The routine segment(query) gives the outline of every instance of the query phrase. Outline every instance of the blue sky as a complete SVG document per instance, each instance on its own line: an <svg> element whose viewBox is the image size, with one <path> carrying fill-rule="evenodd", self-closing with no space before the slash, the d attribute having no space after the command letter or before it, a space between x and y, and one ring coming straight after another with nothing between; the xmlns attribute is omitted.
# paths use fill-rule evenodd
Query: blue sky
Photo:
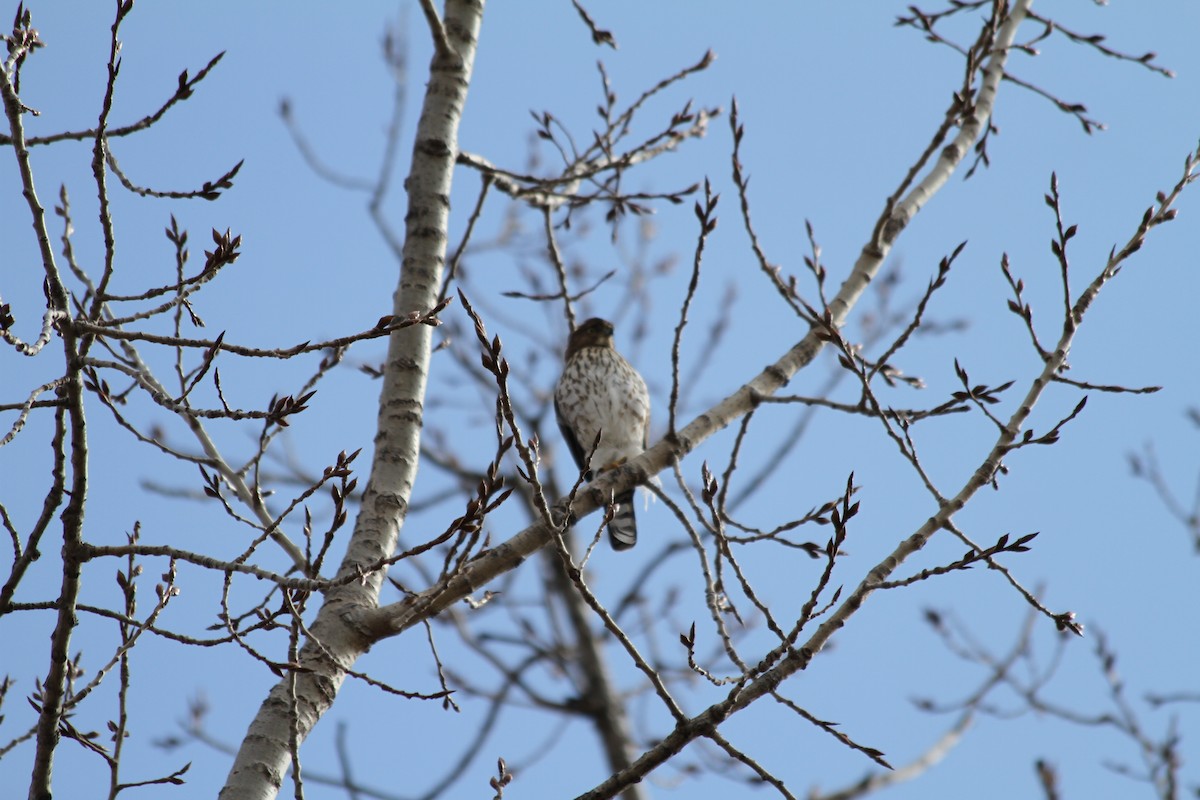
<svg viewBox="0 0 1200 800"><path fill-rule="evenodd" d="M709 178L722 197L694 313L695 331L725 317L731 337L711 355L685 340L684 371L710 360L682 415L687 420L749 379L804 333L758 272L740 223L729 171L729 98L738 99L757 228L771 259L803 278L804 220L812 221L833 283L847 273L886 198L932 133L960 77L959 57L891 24L906 4L665 2L591 4L593 16L616 35L619 51L593 47L569 2L489 6L459 145L518 171L527 165L534 112L549 110L586 141L600 96L595 61L602 58L621 103L713 49L715 64L651 104L638 129L649 135L685 102L724 109L704 138L630 176L627 189L662 192ZM133 180L163 188L192 188L245 159L234 189L217 202L140 199L115 188L120 288L170 283L173 252L161 233L172 213L190 231L195 265L213 227L243 235L243 255L198 302L209 335L264 348L365 329L390 310L397 266L368 220L365 195L329 186L304 165L277 113L283 97L322 160L345 175L369 178L377 172L394 88L379 55L384 27L397 25L410 49L400 168L385 211L401 226L405 202L400 188L431 49L418 7L368 2L334 12L309 3L139 3L123 29L123 65L112 119L123 124L159 107L184 68L193 74L222 49L227 55L194 95L150 131L112 145ZM910 226L891 255L904 270L896 302L912 302L945 254L968 242L930 312L935 320L969 319L965 331L915 340L898 361L929 388L888 395L896 405L934 405L956 389L955 357L978 383L1017 381L1005 415L1039 367L1018 320L1007 311L1000 253L1024 280L1044 339L1054 340L1061 283L1049 246L1054 220L1041 199L1056 171L1067 222L1080 225L1072 247L1073 288L1080 289L1133 230L1157 190L1172 187L1200 133L1200 55L1193 44L1198 11L1191 3L1076 2L1037 9L1124 52L1155 52L1174 80L1055 37L1012 59L1012 72L1076 103L1109 127L1089 136L1042 98L1005 84L998 106L990 169L951 181ZM1071 353L1074 379L1165 388L1154 396L1094 395L1057 445L1014 453L999 491L982 493L957 521L981 541L1040 530L1034 551L1004 561L1055 610L1073 609L1117 651L1130 696L1195 688L1197 587L1194 549L1145 484L1130 480L1126 457L1152 441L1170 483L1189 498L1200 459L1185 409L1196 404L1196 189L1096 302ZM878 595L807 671L784 687L790 697L899 765L920 753L950 722L912 709L912 697L959 698L981 678L949 655L919 618L927 606L953 613L978 640L1003 653L1022 624L1027 607L997 575L978 569ZM744 512L756 524L787 519L837 494L853 470L862 503L837 580L850 586L934 510L875 422L824 414ZM1015 720L984 719L936 769L887 797L1035 796L1032 760L1044 757L1061 768L1064 797L1150 796L1144 787L1103 769L1101 761L1138 762L1129 740L1028 714ZM644 251L631 224L614 244L596 217L590 234L565 242L567 257L599 273L619 269L585 310L618 320L617 341L646 376L660 410L670 389L670 340L696 237L690 204L658 206ZM223 781L228 759L196 744L164 756L147 742L172 731L190 696L208 697L213 732L235 743L274 677L236 654L151 641L139 648L130 780L191 760L195 767L177 797L210 797ZM143 480L196 490L199 476L136 444L95 406L91 536L117 542L140 520L145 540L224 554L238 551L246 534L211 506L145 495ZM468 701L458 716L349 685L304 752L312 769L331 769L334 729L345 722L363 781L404 794L419 792L423 767L473 730L483 706ZM99 108L111 4L31 3L45 47L25 65L22 96L42 114L27 122L30 136L92 126ZM497 755L522 766L512 797L574 796L603 778L591 732L523 709L488 743L450 796L483 796ZM537 268L537 251L474 254L466 263L468 290L504 340L532 410L553 375L561 314L500 293L526 289L521 270ZM856 781L871 765L810 727L764 706L731 722L727 735L800 792ZM379 384L350 369L330 379L283 443L313 473L344 449L366 448L357 466L367 466ZM0 159L1 292L26 332L33 329L41 280L11 157ZM76 251L94 269L101 254L88 143L36 149L33 162L46 205L64 182L73 198ZM431 381L430 418L465 457L489 458L487 405L443 357ZM963 416L919 433L927 468L951 492L979 462L993 433L979 415ZM25 525L37 514L47 466L44 422L36 421L0 454L1 502ZM49 617L5 617L5 640L24 644L3 660L17 684L8 697L0 742L29 724L22 699L42 669ZM608 600L660 552L652 541L679 535L661 504L641 515L645 543L619 559L605 549L592 564L597 591ZM1090 636L1070 643L1048 698L1093 712L1106 702ZM228 362L222 376L244 406L296 389L312 365ZM362 665L394 685L437 688L424 642L404 638L379 644ZM646 592L679 586L685 598L656 633L666 652L692 619L706 620L695 566L678 558ZM753 560L768 599L788 609L806 596L817 562L769 560ZM203 575L189 574L167 620L194 631L214 620L213 588ZM683 779L667 768L656 775L655 797L730 797L750 790L725 778ZM56 788L65 796L94 796L98 762L65 744ZM632 265L674 259L675 270L654 279L652 308L621 308ZM790 405L763 412L745 458L759 464L798 411ZM3 385L23 386L59 369L51 353L31 362L0 356ZM1045 395L1030 424L1041 433L1072 409L1079 392L1057 387ZM93 671L111 651L112 628L89 621L76 639ZM478 188L477 175L460 170L452 202L456 243ZM682 470L695 483L702 461L724 465L732 436L726 431L688 458ZM937 539L907 568L931 567L962 555L958 541ZM25 785L29 745L0 759L0 784ZM58 585L50 558L34 571L24 601L53 597ZM815 394L836 365L827 358L797 377L789 391ZM495 195L480 224L480 242L496 236L509 206ZM114 602L116 587L102 565L84 588L94 602ZM228 425L213 428L230 452L247 451L254 433ZM666 723L653 701L636 700L634 719L661 734ZM102 731L112 701L98 699L75 723ZM1171 713L1135 703L1152 735L1165 731ZM515 511L490 521L499 539L522 527ZM1044 663L1057 637L1042 619L1035 640ZM698 686L685 696L693 713L719 697ZM639 678L612 650L618 681L635 690ZM1180 708L1184 751L1200 732ZM352 361L379 361L380 345L355 348ZM446 484L430 470L413 500ZM160 410L141 406L146 424L170 422ZM448 508L413 523L436 530ZM516 218L529 236L539 219L527 211ZM641 315L648 332L635 343L631 322ZM463 659L443 627L440 645Z"/></svg>

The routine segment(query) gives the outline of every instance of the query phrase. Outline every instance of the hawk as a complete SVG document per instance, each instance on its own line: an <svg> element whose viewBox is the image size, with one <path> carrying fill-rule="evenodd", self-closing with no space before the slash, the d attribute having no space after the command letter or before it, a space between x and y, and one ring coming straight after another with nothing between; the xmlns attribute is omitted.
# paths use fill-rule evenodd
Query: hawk
<svg viewBox="0 0 1200 800"><path fill-rule="evenodd" d="M556 415L560 429L579 468L588 471L588 477L616 467L641 454L647 446L650 406L648 390L642 377L614 348L612 322L592 317L570 334L565 354L565 365L554 394ZM616 509L608 527L610 541L614 550L625 550L636 545L637 531L633 505L633 488L614 496ZM588 454L599 432L601 438L588 466Z"/></svg>

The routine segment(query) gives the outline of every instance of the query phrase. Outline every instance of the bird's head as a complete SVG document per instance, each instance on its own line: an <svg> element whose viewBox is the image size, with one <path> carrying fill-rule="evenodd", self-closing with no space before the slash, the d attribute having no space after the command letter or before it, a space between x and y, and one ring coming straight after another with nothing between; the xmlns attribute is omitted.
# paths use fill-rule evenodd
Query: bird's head
<svg viewBox="0 0 1200 800"><path fill-rule="evenodd" d="M606 347L611 348L613 344L613 324L605 319L597 318L590 318L584 322L572 332L569 338L566 353L567 360L580 349L588 347Z"/></svg>

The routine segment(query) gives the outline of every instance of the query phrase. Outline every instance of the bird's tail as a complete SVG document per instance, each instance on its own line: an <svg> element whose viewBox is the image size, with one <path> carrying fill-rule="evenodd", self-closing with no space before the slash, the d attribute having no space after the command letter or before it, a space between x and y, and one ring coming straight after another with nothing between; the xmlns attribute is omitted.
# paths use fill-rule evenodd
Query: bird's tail
<svg viewBox="0 0 1200 800"><path fill-rule="evenodd" d="M634 490L630 489L614 498L615 509L613 517L608 526L610 542L613 549L619 551L631 548L637 543L637 528L633 504Z"/></svg>

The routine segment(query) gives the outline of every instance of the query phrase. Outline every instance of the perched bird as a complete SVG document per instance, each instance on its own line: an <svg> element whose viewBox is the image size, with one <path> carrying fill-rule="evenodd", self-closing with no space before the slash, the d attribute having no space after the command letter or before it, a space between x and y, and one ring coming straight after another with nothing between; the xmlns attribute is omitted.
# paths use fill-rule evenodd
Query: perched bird
<svg viewBox="0 0 1200 800"><path fill-rule="evenodd" d="M579 469L589 471L588 477L616 467L639 455L646 449L650 409L649 395L643 378L614 348L612 322L592 317L570 334L565 354L565 365L554 394L557 421ZM636 545L637 531L633 505L633 489L629 488L613 498L617 508L608 528L611 545L616 550L628 549ZM588 465L588 455L599 431L601 439Z"/></svg>

